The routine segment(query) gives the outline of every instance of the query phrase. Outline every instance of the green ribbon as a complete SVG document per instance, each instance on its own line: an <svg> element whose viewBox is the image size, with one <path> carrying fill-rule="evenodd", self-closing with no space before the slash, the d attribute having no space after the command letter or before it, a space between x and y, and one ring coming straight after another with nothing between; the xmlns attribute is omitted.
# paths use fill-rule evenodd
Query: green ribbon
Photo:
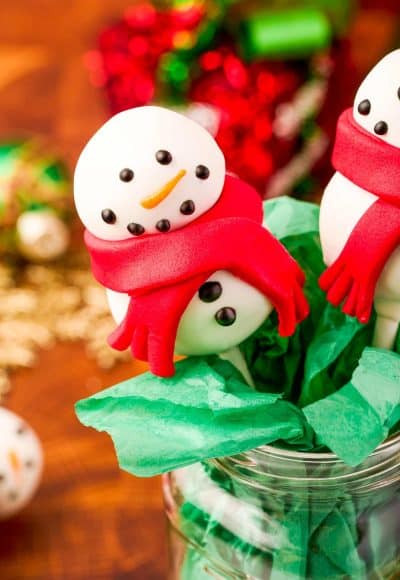
<svg viewBox="0 0 400 580"><path fill-rule="evenodd" d="M330 45L332 34L332 27L324 11L318 8L306 7L277 11L254 12L241 22L239 32L239 45L242 53L246 59L251 60L262 58L301 58L308 57L314 53L324 49Z"/></svg>

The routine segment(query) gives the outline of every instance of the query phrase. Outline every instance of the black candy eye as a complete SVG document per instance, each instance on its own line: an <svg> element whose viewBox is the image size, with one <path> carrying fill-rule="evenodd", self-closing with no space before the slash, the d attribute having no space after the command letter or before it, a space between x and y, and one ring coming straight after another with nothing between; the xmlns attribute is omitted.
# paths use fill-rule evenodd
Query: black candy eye
<svg viewBox="0 0 400 580"><path fill-rule="evenodd" d="M161 165L166 165L170 164L172 160L172 156L170 152L166 150L161 150L157 151L155 156L158 163L163 164Z"/></svg>
<svg viewBox="0 0 400 580"><path fill-rule="evenodd" d="M35 464L33 460L29 459L25 461L25 467L29 469L32 469L33 468Z"/></svg>
<svg viewBox="0 0 400 580"><path fill-rule="evenodd" d="M202 285L199 289L198 293L200 300L206 303L210 303L215 301L221 296L222 292L222 286L219 282L209 281Z"/></svg>
<svg viewBox="0 0 400 580"><path fill-rule="evenodd" d="M366 100L361 101L358 106L358 112L362 115L367 115L370 113L371 109L371 104L369 100L368 99L364 99Z"/></svg>
<svg viewBox="0 0 400 580"><path fill-rule="evenodd" d="M206 166L202 165L198 165L196 168L195 172L196 176L197 177L204 180L208 178L210 174L210 172L208 168Z"/></svg>
<svg viewBox="0 0 400 580"><path fill-rule="evenodd" d="M131 169L127 168L125 168L120 171L119 176L120 180L124 182L130 182L134 177L134 173Z"/></svg>
<svg viewBox="0 0 400 580"><path fill-rule="evenodd" d="M101 213L102 218L105 223L110 224L114 224L116 221L116 216L114 212L110 209L103 209Z"/></svg>
<svg viewBox="0 0 400 580"><path fill-rule="evenodd" d="M387 123L383 121L379 121L374 127L374 132L378 135L385 135L388 131L388 127Z"/></svg>
<svg viewBox="0 0 400 580"><path fill-rule="evenodd" d="M17 429L16 433L20 436L26 433L27 431L27 427L25 425L21 424Z"/></svg>
<svg viewBox="0 0 400 580"><path fill-rule="evenodd" d="M397 93L398 98L400 99L400 88L399 86Z"/></svg>
<svg viewBox="0 0 400 580"><path fill-rule="evenodd" d="M236 312L234 308L228 307L224 307L217 311L215 315L215 319L217 323L221 326L231 326L236 320Z"/></svg>

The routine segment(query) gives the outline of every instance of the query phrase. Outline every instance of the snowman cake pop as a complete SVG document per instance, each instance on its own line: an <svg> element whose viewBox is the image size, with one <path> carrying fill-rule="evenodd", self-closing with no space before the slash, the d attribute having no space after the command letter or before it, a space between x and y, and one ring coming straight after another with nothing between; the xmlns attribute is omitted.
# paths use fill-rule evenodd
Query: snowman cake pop
<svg viewBox="0 0 400 580"><path fill-rule="evenodd" d="M262 203L256 191L237 178L226 174L224 156L211 135L191 119L170 110L150 106L127 110L113 117L97 132L83 149L75 170L74 193L77 211L86 228L85 241L91 256L93 272L98 281L106 287L111 310L119 326L109 339L111 346L122 350L130 347L135 358L148 361L154 374L166 377L174 374L173 354L194 355L226 352L255 331L276 307L279 318L279 328L282 335L290 335L309 310L302 289L304 278L302 271L280 243L262 225Z"/></svg>
<svg viewBox="0 0 400 580"><path fill-rule="evenodd" d="M333 164L336 171L324 192L321 205L320 222L320 233L325 263L329 266L320 279L320 285L327 293L328 300L335 305L342 304L343 311L364 323L369 320L373 303L377 314L374 342L377 347L392 348L397 334L400 320L400 80L400 50L396 50L383 58L371 71L358 89L352 109L346 110L339 119L333 157Z"/></svg>
<svg viewBox="0 0 400 580"><path fill-rule="evenodd" d="M39 484L42 471L43 459L41 446L37 437L30 427L19 417L10 411L0 407L0 520L11 517L23 508L30 500L34 494Z"/></svg>

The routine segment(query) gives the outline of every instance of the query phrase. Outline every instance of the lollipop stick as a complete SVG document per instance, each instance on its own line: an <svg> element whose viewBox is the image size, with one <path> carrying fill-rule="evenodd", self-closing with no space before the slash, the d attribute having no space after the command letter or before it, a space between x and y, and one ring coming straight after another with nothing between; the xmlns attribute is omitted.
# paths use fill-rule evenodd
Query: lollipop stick
<svg viewBox="0 0 400 580"><path fill-rule="evenodd" d="M243 377L249 386L255 389L255 385L245 359L240 349L236 346L224 352L219 354L220 358L229 362L243 375Z"/></svg>
<svg viewBox="0 0 400 580"><path fill-rule="evenodd" d="M399 322L379 315L377 317L374 333L373 342L373 346L380 348L384 348L390 350L392 350L394 346L398 330Z"/></svg>

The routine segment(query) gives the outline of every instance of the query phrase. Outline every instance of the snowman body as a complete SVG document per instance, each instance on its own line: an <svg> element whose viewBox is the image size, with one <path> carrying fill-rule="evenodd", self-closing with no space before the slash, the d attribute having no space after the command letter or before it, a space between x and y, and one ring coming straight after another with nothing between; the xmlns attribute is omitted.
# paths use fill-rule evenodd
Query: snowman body
<svg viewBox="0 0 400 580"><path fill-rule="evenodd" d="M31 499L39 484L43 465L43 456L41 446L37 437L30 427L19 417L10 411L0 407L0 520L8 518L20 511Z"/></svg>
<svg viewBox="0 0 400 580"><path fill-rule="evenodd" d="M358 89L353 106L353 116L357 124L376 137L393 146L400 148L400 50L396 50L385 57L372 69ZM320 222L320 234L324 260L328 267L338 258L355 226L366 212L377 200L377 196L352 182L340 173L336 171L325 190L321 201ZM400 249L396 249L388 260L376 286L374 302L378 318L375 331L374 345L385 348L392 348L397 333L400 320Z"/></svg>
<svg viewBox="0 0 400 580"><path fill-rule="evenodd" d="M376 200L376 196L354 184L340 173L336 172L325 189L320 208L320 233L324 262L328 267L338 258L354 228L363 215ZM378 322L375 335L375 344L387 348L391 347L396 334L398 325L400 321L400 249L396 249L389 259L380 277L376 288L374 305L378 316Z"/></svg>
<svg viewBox="0 0 400 580"><path fill-rule="evenodd" d="M253 287L234 276L230 273L222 270L214 273L199 289L189 303L180 320L175 346L175 353L180 355L193 356L224 353L236 346L256 331L269 315L274 307L266 297ZM117 324L121 323L126 314L130 299L128 295L107 290L107 296L111 312Z"/></svg>

